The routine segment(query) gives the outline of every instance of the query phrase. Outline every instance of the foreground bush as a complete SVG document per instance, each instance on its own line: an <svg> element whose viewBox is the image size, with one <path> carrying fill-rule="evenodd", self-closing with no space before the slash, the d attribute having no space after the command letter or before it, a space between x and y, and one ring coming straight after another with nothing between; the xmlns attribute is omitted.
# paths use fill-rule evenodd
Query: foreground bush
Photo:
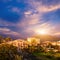
<svg viewBox="0 0 60 60"><path fill-rule="evenodd" d="M14 45L5 44L1 44L0 47L0 60L17 60L17 55L18 57L17 52L17 47L13 46Z"/></svg>

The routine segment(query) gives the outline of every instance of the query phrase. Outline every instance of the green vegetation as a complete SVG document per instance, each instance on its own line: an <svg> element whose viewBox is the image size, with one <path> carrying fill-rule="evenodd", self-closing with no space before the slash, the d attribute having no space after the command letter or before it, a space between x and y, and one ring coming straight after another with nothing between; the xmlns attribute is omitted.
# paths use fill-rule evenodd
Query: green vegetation
<svg viewBox="0 0 60 60"><path fill-rule="evenodd" d="M29 46L26 50L25 48L23 52L28 53L32 56L35 56L35 58L36 59L30 57L31 59L31 60L35 59L34 60L60 60L60 52L55 52L54 50L50 49L50 51L48 51L44 50L44 48L40 46ZM54 46L54 48L57 47L59 46ZM25 55L26 55L26 54L25 53ZM27 56L28 56L28 55L27 54Z"/></svg>
<svg viewBox="0 0 60 60"><path fill-rule="evenodd" d="M19 56L17 51L17 47L16 47L12 45L5 44L1 44L0 47L0 60L18 60Z"/></svg>
<svg viewBox="0 0 60 60"><path fill-rule="evenodd" d="M9 37L4 38L4 37L0 35L0 44L3 43L13 40Z"/></svg>
<svg viewBox="0 0 60 60"><path fill-rule="evenodd" d="M10 44L6 44L5 42L11 41L11 38L7 37L8 38L2 38L4 37L0 36L0 60L60 60L60 55L59 46L55 45L57 46L54 46L50 44L47 46L43 47L39 45L35 46L36 45L28 46L28 48L20 49L19 48L19 47L14 46ZM58 51L56 52L53 50L58 49ZM47 50L49 47L49 51ZM3 42L4 42L4 43L3 44ZM52 50L52 48L53 48L53 49Z"/></svg>

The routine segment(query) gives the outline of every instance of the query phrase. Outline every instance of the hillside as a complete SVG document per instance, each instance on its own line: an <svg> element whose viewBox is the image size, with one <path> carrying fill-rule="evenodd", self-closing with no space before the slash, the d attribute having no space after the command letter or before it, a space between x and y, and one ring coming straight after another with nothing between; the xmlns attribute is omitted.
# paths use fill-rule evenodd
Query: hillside
<svg viewBox="0 0 60 60"><path fill-rule="evenodd" d="M56 41L60 40L60 38L56 37L57 36L45 35L38 35L33 37L40 38L41 41Z"/></svg>

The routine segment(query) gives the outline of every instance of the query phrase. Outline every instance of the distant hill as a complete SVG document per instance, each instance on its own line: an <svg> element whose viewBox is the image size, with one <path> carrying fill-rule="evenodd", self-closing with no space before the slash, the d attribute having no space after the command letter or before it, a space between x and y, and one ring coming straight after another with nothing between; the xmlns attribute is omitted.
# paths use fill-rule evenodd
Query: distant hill
<svg viewBox="0 0 60 60"><path fill-rule="evenodd" d="M40 38L41 41L59 41L60 39L59 37L48 35L38 35L33 37Z"/></svg>
<svg viewBox="0 0 60 60"><path fill-rule="evenodd" d="M31 36L34 37L38 38L42 41L59 41L60 39L60 37L48 35L34 35L36 36ZM19 39L26 39L24 40L28 39L24 37L25 38L18 36L19 37L15 36L9 35L8 36L3 34L0 34L1 36L6 37L10 37L14 40Z"/></svg>
<svg viewBox="0 0 60 60"><path fill-rule="evenodd" d="M19 36L9 35L4 34L0 34L0 36L7 37L9 37L13 39L14 40L19 39L23 39L23 38Z"/></svg>

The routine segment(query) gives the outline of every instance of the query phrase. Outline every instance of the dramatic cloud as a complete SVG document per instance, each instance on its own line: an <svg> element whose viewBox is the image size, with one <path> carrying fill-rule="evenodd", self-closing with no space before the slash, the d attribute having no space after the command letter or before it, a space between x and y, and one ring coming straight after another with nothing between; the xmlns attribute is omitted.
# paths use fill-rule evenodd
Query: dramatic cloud
<svg viewBox="0 0 60 60"><path fill-rule="evenodd" d="M20 13L20 9L16 7L12 7L11 10L13 12Z"/></svg>
<svg viewBox="0 0 60 60"><path fill-rule="evenodd" d="M16 24L14 23L9 22L2 19L0 19L0 26L16 26Z"/></svg>
<svg viewBox="0 0 60 60"><path fill-rule="evenodd" d="M54 0L53 2L51 1L50 2L47 2L48 0L45 1L45 4L43 3L44 2L44 0L42 1L42 0L39 1L33 0L33 1L32 0L31 1L29 1L30 3L29 4L31 4L31 5L33 8L36 9L37 11L41 13L46 13L47 12L53 11L58 9L60 9L60 3L57 4L55 3L55 4L51 4L55 2L60 2L60 1L56 1L56 0ZM50 2L52 2L52 3L50 3ZM48 3L50 3L49 5Z"/></svg>
<svg viewBox="0 0 60 60"><path fill-rule="evenodd" d="M43 13L50 12L55 10L60 9L60 4L56 5L46 6L42 5L36 9L38 10L38 11Z"/></svg>
<svg viewBox="0 0 60 60"><path fill-rule="evenodd" d="M0 31L3 31L1 32L6 31L10 31L10 29L4 28L0 28Z"/></svg>
<svg viewBox="0 0 60 60"><path fill-rule="evenodd" d="M58 32L53 35L60 36L60 32Z"/></svg>
<svg viewBox="0 0 60 60"><path fill-rule="evenodd" d="M4 34L13 35L19 36L20 34L17 32L15 32L7 28L0 28L0 33Z"/></svg>
<svg viewBox="0 0 60 60"><path fill-rule="evenodd" d="M2 7L0 7L0 25L1 29L0 27L0 32L8 35L8 34L12 35L10 34L17 35L17 36L21 34L24 36L27 36L37 34L37 31L43 30L44 29L49 32L49 34L53 35L56 34L56 35L59 34L60 30L59 32L60 29L59 24L60 26L60 1L58 0L26 0L28 1L22 0L12 0L14 1L10 0L0 0L4 2L0 2L0 3Z"/></svg>

